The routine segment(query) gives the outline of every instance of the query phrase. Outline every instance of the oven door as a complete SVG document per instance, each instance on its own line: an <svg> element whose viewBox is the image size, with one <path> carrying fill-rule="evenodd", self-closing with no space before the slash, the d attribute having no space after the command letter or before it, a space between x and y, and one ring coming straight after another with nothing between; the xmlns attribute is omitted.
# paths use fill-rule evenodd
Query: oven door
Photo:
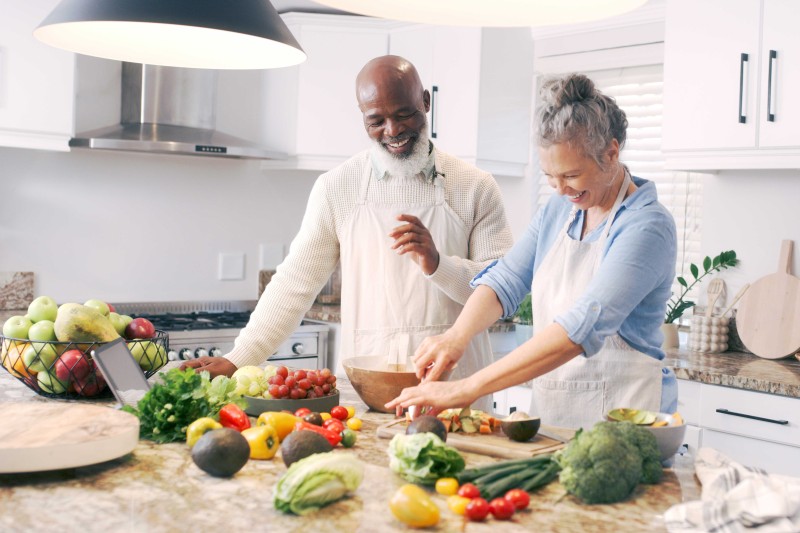
<svg viewBox="0 0 800 533"><path fill-rule="evenodd" d="M289 368L302 369L324 369L326 364L325 357L326 352L323 340L323 336L316 332L310 332L296 331L292 336L279 346L276 352L269 359L269 363L275 365L282 365Z"/></svg>

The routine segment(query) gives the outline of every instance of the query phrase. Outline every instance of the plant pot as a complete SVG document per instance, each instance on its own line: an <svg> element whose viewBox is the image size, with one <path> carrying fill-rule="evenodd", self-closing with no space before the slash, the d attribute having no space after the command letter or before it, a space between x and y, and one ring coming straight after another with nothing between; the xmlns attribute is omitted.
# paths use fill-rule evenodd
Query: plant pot
<svg viewBox="0 0 800 533"><path fill-rule="evenodd" d="M664 337L662 344L662 349L675 349L679 348L679 344L678 325L674 323L665 323L660 326Z"/></svg>
<svg viewBox="0 0 800 533"><path fill-rule="evenodd" d="M523 344L528 341L532 337L533 333L533 326L529 324L521 324L517 323L519 324L515 324L515 339L518 346Z"/></svg>

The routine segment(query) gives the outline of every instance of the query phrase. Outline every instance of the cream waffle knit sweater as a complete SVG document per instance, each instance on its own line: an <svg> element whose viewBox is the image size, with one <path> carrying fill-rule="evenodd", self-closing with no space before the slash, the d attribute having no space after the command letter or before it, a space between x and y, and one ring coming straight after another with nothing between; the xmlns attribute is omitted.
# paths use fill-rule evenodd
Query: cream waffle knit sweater
<svg viewBox="0 0 800 533"><path fill-rule="evenodd" d="M335 268L339 259L339 240L358 201L361 179L366 167L371 164L368 149L319 177L312 189L300 230L292 243L288 254L265 289L247 325L236 339L234 349L225 357L238 367L263 363L296 328ZM469 282L477 273L508 250L514 241L506 219L498 185L490 174L445 153L438 151L439 172L444 173L445 199L467 228L469 237L469 257L441 256L438 268L428 279L454 300L463 305L471 293ZM388 177L370 183L367 202L404 205L434 202L434 184L420 176L408 179ZM364 243L365 250L382 243Z"/></svg>

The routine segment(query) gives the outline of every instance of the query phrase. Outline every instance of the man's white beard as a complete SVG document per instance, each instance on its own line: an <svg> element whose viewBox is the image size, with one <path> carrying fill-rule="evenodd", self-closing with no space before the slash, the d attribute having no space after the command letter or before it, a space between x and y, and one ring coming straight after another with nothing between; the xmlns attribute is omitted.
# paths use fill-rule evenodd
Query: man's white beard
<svg viewBox="0 0 800 533"><path fill-rule="evenodd" d="M373 151L381 166L385 168L391 176L398 178L407 178L415 176L424 170L428 161L429 153L429 141L427 119L425 124L420 130L411 152L408 156L400 157L396 156L388 151L382 143L378 141L374 141Z"/></svg>

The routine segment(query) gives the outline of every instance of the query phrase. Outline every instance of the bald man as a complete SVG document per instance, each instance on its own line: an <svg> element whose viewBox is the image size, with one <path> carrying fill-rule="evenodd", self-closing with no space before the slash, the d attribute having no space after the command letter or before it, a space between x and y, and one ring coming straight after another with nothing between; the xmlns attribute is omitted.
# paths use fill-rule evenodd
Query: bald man
<svg viewBox="0 0 800 533"><path fill-rule="evenodd" d="M409 360L424 338L444 332L455 320L471 292L470 279L509 249L512 241L497 183L488 173L436 149L429 139L427 115L431 99L412 63L398 56L382 56L367 62L356 78L356 97L371 147L318 178L311 192L302 225L286 257L262 295L246 327L240 333L231 352L222 357L206 357L186 362L183 366L207 370L213 375L231 375L240 365L260 365L291 335L340 260L342 277L341 332L337 370L345 358L367 355L385 355L399 361ZM464 377L493 362L487 334L475 338L451 376ZM490 409L486 400L475 408Z"/></svg>

